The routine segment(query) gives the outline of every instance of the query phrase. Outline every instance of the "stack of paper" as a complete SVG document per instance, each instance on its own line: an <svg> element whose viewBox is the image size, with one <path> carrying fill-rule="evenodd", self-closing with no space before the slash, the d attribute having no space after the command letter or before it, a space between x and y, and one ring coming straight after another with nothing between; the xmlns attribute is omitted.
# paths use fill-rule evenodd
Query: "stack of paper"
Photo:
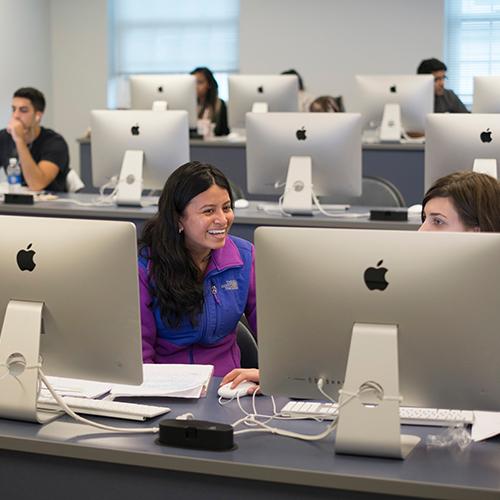
<svg viewBox="0 0 500 500"><path fill-rule="evenodd" d="M207 389L213 373L213 365L180 364L143 364L144 381L140 386L117 384L113 384L108 399L113 399L117 397L165 397L198 398L205 396Z"/></svg>
<svg viewBox="0 0 500 500"><path fill-rule="evenodd" d="M97 398L106 394L111 390L113 384L86 380L50 376L46 376L49 382L57 393L61 396L81 397L90 399ZM50 393L44 384L42 383L40 394L41 397L51 397Z"/></svg>

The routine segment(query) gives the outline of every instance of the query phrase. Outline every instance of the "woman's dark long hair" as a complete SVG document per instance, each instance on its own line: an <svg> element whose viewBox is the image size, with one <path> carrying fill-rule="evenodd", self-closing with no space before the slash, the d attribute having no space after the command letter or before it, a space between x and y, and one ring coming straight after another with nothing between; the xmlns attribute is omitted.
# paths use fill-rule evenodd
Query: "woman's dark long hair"
<svg viewBox="0 0 500 500"><path fill-rule="evenodd" d="M206 79L208 83L208 89L207 93L203 102L199 102L201 105L198 115L198 118L202 118L206 109L210 109L210 116L213 120L215 117L217 112L218 90L218 84L211 70L206 67L197 67L190 73L193 75L197 73L202 73Z"/></svg>
<svg viewBox="0 0 500 500"><path fill-rule="evenodd" d="M157 214L145 223L139 245L141 254L147 256L150 260L149 277L150 275L152 297L157 299L163 321L174 327L178 327L182 318L187 316L194 327L197 323L196 319L203 307L203 284L201 274L185 244L184 232L179 233L180 219L187 205L194 197L210 188L214 184L226 190L233 206L233 199L229 182L223 173L214 166L197 162L189 162L176 169L167 180L161 195Z"/></svg>

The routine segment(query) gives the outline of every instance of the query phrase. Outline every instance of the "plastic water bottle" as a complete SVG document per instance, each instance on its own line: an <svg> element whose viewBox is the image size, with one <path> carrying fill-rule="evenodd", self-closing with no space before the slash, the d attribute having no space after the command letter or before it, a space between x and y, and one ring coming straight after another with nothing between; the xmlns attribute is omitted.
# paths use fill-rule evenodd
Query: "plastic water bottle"
<svg viewBox="0 0 500 500"><path fill-rule="evenodd" d="M19 192L21 188L22 179L21 174L21 168L18 162L17 158L9 158L9 164L7 168L7 176L9 187L9 192Z"/></svg>

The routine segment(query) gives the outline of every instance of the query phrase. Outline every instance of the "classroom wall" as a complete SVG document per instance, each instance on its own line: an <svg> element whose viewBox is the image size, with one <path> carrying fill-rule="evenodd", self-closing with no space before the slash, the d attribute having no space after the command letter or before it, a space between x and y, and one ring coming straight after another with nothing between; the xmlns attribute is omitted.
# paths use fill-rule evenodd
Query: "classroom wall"
<svg viewBox="0 0 500 500"><path fill-rule="evenodd" d="M66 0L51 0L51 41L53 76L54 114L55 127L66 139L70 148L71 166L79 172L78 146L76 139L83 136L89 125L89 114L92 109L107 108L107 42L107 2L103 0L70 1Z"/></svg>
<svg viewBox="0 0 500 500"><path fill-rule="evenodd" d="M50 53L50 19L49 12L50 0L0 0L0 17L2 24L0 31L0 45L2 49L0 57L0 128L4 128L10 116L11 96L16 89L23 86L33 86L39 89L44 93L49 105L43 122L49 126L52 122L52 112L50 105L52 98L51 78L52 68Z"/></svg>
<svg viewBox="0 0 500 500"><path fill-rule="evenodd" d="M302 75L307 90L315 95L325 94L342 95L347 106L355 100L353 78L355 74L386 73L414 73L418 64L422 59L430 57L442 58L444 43L444 0L241 0L240 33L240 71L247 73L277 73L293 67Z"/></svg>
<svg viewBox="0 0 500 500"><path fill-rule="evenodd" d="M444 18L444 0L241 0L240 33L240 68L243 73L277 73L292 66L301 72L309 91L314 94L326 93L343 94L348 107L353 98L352 78L356 73L413 72L421 58L443 55ZM7 68L0 80L0 123L5 123L8 116L12 89L28 83L38 86L47 96L48 108L44 122L64 135L70 147L72 167L79 171L77 138L82 136L89 124L89 110L106 107L108 50L108 31L107 2L103 0L0 0L0 19L5 20L0 35L4 47L17 47L16 51L3 51L1 68Z"/></svg>

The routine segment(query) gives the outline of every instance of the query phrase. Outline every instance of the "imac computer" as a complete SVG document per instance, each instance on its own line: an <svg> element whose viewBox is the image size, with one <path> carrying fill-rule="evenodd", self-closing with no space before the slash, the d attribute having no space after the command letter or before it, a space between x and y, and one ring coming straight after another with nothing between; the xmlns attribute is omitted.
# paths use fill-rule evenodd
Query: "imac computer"
<svg viewBox="0 0 500 500"><path fill-rule="evenodd" d="M356 111L360 111L363 116L363 129L379 127L380 142L400 142L402 135L409 133L423 134L425 127L425 118L428 113L433 113L434 105L434 81L432 75L357 75L356 80L358 99L358 105Z"/></svg>
<svg viewBox="0 0 500 500"><path fill-rule="evenodd" d="M313 195L344 199L361 195L362 183L361 152L361 115L352 113L248 113L246 121L247 137L246 155L247 171L247 187L249 192L264 195L271 194L282 195L282 208L286 213L302 215L312 213Z"/></svg>
<svg viewBox="0 0 500 500"><path fill-rule="evenodd" d="M246 113L251 111L258 112L298 112L298 79L296 75L230 75L228 79L229 97L229 128L242 130L245 126L245 117Z"/></svg>
<svg viewBox="0 0 500 500"><path fill-rule="evenodd" d="M472 113L500 113L500 76L474 76L474 83L473 100Z"/></svg>
<svg viewBox="0 0 500 500"><path fill-rule="evenodd" d="M117 194L117 205L141 205L142 188L157 190L162 189L166 180L172 171L189 160L189 131L186 111L167 111L163 113L143 110L93 110L91 114L91 126L92 134L91 149L93 186L99 186L109 181L112 176L119 174Z"/></svg>
<svg viewBox="0 0 500 500"><path fill-rule="evenodd" d="M319 379L323 380L323 390L342 405L339 411L335 448L337 452L404 458L401 443L399 415L400 398L404 406L500 411L500 391L499 334L500 233L426 233L386 230L361 230L318 228L282 228L260 227L255 232L260 381L263 394L323 400L317 386Z"/></svg>
<svg viewBox="0 0 500 500"><path fill-rule="evenodd" d="M498 178L498 165L500 161L500 115L494 114L449 114L433 114L428 116L426 127L425 167L425 191L439 178L457 171L472 170L488 174Z"/></svg>
<svg viewBox="0 0 500 500"><path fill-rule="evenodd" d="M189 126L193 130L197 125L197 111L196 80L193 75L185 75L181 74L169 75L163 75L131 75L129 78L131 102L131 108L141 110L184 110L188 112Z"/></svg>
<svg viewBox="0 0 500 500"><path fill-rule="evenodd" d="M1 216L0 229L3 235L0 250L0 263L2 279L0 290L0 316L3 320L0 336L0 417L44 423L55 415L37 411L36 404L39 389L38 362L46 375L134 384L142 383L142 355L138 290L136 229L132 223L126 222L27 217Z"/></svg>

